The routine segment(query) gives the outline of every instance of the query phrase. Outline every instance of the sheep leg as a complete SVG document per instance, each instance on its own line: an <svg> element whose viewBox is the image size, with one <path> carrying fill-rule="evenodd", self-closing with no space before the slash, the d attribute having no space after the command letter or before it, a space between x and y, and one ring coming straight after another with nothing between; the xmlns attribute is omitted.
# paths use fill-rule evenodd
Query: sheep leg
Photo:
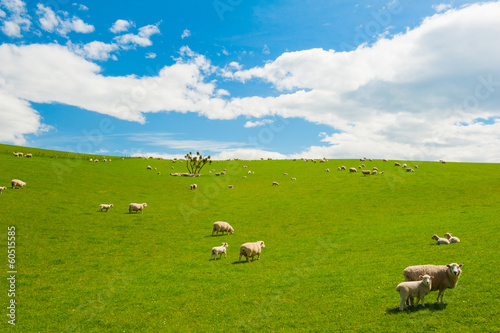
<svg viewBox="0 0 500 333"><path fill-rule="evenodd" d="M239 259L239 263L241 261L242 253L240 253Z"/></svg>
<svg viewBox="0 0 500 333"><path fill-rule="evenodd" d="M438 297L437 296L436 302L438 302L439 298L440 296L441 298L441 302L443 305L444 301L443 303L444 290L439 290Z"/></svg>
<svg viewBox="0 0 500 333"><path fill-rule="evenodd" d="M421 300L422 304L422 308L423 306L425 309L424 297L426 296L422 296Z"/></svg>
<svg viewBox="0 0 500 333"><path fill-rule="evenodd" d="M405 301L407 301L404 296L401 296L400 299L400 303L399 310L402 311L406 308L405 303Z"/></svg>

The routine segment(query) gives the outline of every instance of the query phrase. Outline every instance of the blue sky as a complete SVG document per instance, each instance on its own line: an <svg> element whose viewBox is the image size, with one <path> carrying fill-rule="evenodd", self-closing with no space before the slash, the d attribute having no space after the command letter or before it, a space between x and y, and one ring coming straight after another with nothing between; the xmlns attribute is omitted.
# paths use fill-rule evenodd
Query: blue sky
<svg viewBox="0 0 500 333"><path fill-rule="evenodd" d="M302 157L357 158L363 156L404 159L500 162L500 2L450 1L260 1L238 0L188 1L48 1L0 0L0 142L44 148L115 155L179 157L190 151L201 151L216 158L256 159L262 157L285 158Z"/></svg>

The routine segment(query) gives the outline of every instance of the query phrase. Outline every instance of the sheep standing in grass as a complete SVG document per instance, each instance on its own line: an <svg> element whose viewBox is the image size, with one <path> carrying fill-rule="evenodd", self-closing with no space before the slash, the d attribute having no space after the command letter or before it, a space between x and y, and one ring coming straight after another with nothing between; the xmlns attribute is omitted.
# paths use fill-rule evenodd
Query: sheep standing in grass
<svg viewBox="0 0 500 333"><path fill-rule="evenodd" d="M103 210L107 212L109 211L109 209L113 207L113 204L102 204L101 203L100 208L101 213Z"/></svg>
<svg viewBox="0 0 500 333"><path fill-rule="evenodd" d="M89 162L93 162L93 159L89 159Z"/></svg>
<svg viewBox="0 0 500 333"><path fill-rule="evenodd" d="M387 161L389 160L384 158L383 161L385 162L389 162Z"/></svg>
<svg viewBox="0 0 500 333"><path fill-rule="evenodd" d="M132 213L130 212L135 211L137 213L139 211L141 211L141 215L143 213L143 209L148 206L147 205L146 203L139 204L137 203L130 203L129 206L129 213Z"/></svg>
<svg viewBox="0 0 500 333"><path fill-rule="evenodd" d="M451 243L450 242L449 240L445 238L441 238L437 235L436 234L432 236L432 239L436 240L438 245L447 244Z"/></svg>
<svg viewBox="0 0 500 333"><path fill-rule="evenodd" d="M147 168L148 170L152 170L152 167L148 165Z"/></svg>
<svg viewBox="0 0 500 333"><path fill-rule="evenodd" d="M191 184L190 187L191 190L197 189L197 184Z"/></svg>
<svg viewBox="0 0 500 333"><path fill-rule="evenodd" d="M361 171L363 175L370 175L371 173L371 171L369 170L363 170Z"/></svg>
<svg viewBox="0 0 500 333"><path fill-rule="evenodd" d="M94 163L96 163L100 160L96 159L95 158Z"/></svg>
<svg viewBox="0 0 500 333"><path fill-rule="evenodd" d="M0 194L2 194L2 191L8 188L6 187L0 187Z"/></svg>
<svg viewBox="0 0 500 333"><path fill-rule="evenodd" d="M341 170L346 170L346 167L345 166L341 166Z"/></svg>
<svg viewBox="0 0 500 333"><path fill-rule="evenodd" d="M216 221L218 222L214 222L213 226L212 237L215 231L217 236L219 232L221 232L223 236L225 231L228 234L232 234L234 233L234 229L226 222L220 221Z"/></svg>
<svg viewBox="0 0 500 333"><path fill-rule="evenodd" d="M296 180L296 178L292 177L291 180Z"/></svg>
<svg viewBox="0 0 500 333"><path fill-rule="evenodd" d="M355 172L357 172L357 169L355 168L350 168L349 171L350 173Z"/></svg>
<svg viewBox="0 0 500 333"><path fill-rule="evenodd" d="M228 185L228 188L234 188L234 186L232 185Z"/></svg>
<svg viewBox="0 0 500 333"><path fill-rule="evenodd" d="M374 170L370 173L373 175L377 174L377 170ZM368 169L368 171L369 171L369 170Z"/></svg>
<svg viewBox="0 0 500 333"><path fill-rule="evenodd" d="M11 182L12 188L13 189L16 187L22 188L22 187L26 186L26 183L22 181L17 179L13 179Z"/></svg>
<svg viewBox="0 0 500 333"><path fill-rule="evenodd" d="M324 171L329 172L330 172L330 169L327 169Z"/></svg>
<svg viewBox="0 0 500 333"><path fill-rule="evenodd" d="M427 274L424 275L420 275L419 278L422 281L413 281L403 282L398 285L396 289L400 294L400 303L399 310L402 311L406 308L405 303L410 298L417 297L417 301L414 305L416 308L420 300L422 300L422 307L425 307L424 298L431 290L432 280L434 277Z"/></svg>
<svg viewBox="0 0 500 333"><path fill-rule="evenodd" d="M456 243L460 242L460 239L457 237L452 236L451 233L446 233L444 236L448 239L450 243Z"/></svg>
<svg viewBox="0 0 500 333"><path fill-rule="evenodd" d="M395 166L401 166L400 163L396 162L395 161Z"/></svg>
<svg viewBox="0 0 500 333"><path fill-rule="evenodd" d="M213 256L214 260L218 259L216 257L219 253L219 259L221 259L223 253L225 255L225 259L227 257L226 250L227 246L228 248L228 243L223 243L223 245L218 247L213 247L211 252L211 256L210 260L211 260Z"/></svg>
<svg viewBox="0 0 500 333"><path fill-rule="evenodd" d="M418 281L420 275L425 274L434 276L432 284L431 291L439 290L438 296L435 302L438 302L440 296L443 304L443 296L446 289L451 289L455 288L460 277L462 264L451 263L453 264L438 266L432 265L408 266L404 271L405 281ZM413 305L413 298L411 298L412 303Z"/></svg>
<svg viewBox="0 0 500 333"><path fill-rule="evenodd" d="M287 173L283 173L283 175L287 176L289 174Z"/></svg>
<svg viewBox="0 0 500 333"><path fill-rule="evenodd" d="M274 181L272 184L273 186L277 185L275 186L279 186L279 183Z"/></svg>
<svg viewBox="0 0 500 333"><path fill-rule="evenodd" d="M415 171L411 168L406 168L406 171L409 172L413 172Z"/></svg>
<svg viewBox="0 0 500 333"><path fill-rule="evenodd" d="M24 156L27 158L32 158L32 154L30 153L29 153Z"/></svg>
<svg viewBox="0 0 500 333"><path fill-rule="evenodd" d="M245 256L248 263L250 257L252 258L252 262L254 260L254 256L258 256L257 260L260 260L260 257L261 249L266 247L263 241L257 241L259 242L249 243L244 243L240 248L240 254L239 261L240 261L242 256Z"/></svg>
<svg viewBox="0 0 500 333"><path fill-rule="evenodd" d="M413 166L416 168L414 169L418 169L419 168L418 165Z"/></svg>

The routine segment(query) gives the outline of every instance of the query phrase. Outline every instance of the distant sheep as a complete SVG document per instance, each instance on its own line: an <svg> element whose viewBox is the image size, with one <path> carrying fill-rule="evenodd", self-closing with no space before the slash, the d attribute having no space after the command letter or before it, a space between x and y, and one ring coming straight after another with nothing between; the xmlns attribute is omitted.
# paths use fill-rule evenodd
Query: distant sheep
<svg viewBox="0 0 500 333"><path fill-rule="evenodd" d="M373 171L374 170L378 171L378 168L377 167L373 167Z"/></svg>
<svg viewBox="0 0 500 333"><path fill-rule="evenodd" d="M218 259L216 257L219 253L219 259L221 259L223 253L225 255L225 259L227 257L226 250L227 246L228 248L228 243L223 243L223 245L218 247L213 247L211 252L211 256L210 260L212 260L212 256L214 260Z"/></svg>
<svg viewBox="0 0 500 333"><path fill-rule="evenodd" d="M342 170L340 169L342 168L338 167L338 171Z"/></svg>
<svg viewBox="0 0 500 333"><path fill-rule="evenodd" d="M373 161L372 157L371 159L370 157L369 161Z"/></svg>
<svg viewBox="0 0 500 333"><path fill-rule="evenodd" d="M29 153L24 156L27 158L32 158L32 154L30 153Z"/></svg>
<svg viewBox="0 0 500 333"><path fill-rule="evenodd" d="M385 162L389 162L387 161L389 160L384 158L383 161Z"/></svg>
<svg viewBox="0 0 500 333"><path fill-rule="evenodd" d="M395 163L394 165L397 166L401 166L400 163L396 162Z"/></svg>
<svg viewBox="0 0 500 333"><path fill-rule="evenodd" d="M245 256L248 263L251 256L253 262L254 256L258 256L257 260L260 260L260 255L262 248L265 248L265 245L263 241L257 241L259 242L249 243L245 243L241 245L240 250L240 254L239 261L240 261L242 256Z"/></svg>
<svg viewBox="0 0 500 333"><path fill-rule="evenodd" d="M418 165L413 166L416 168L414 169L418 169L419 168Z"/></svg>
<svg viewBox="0 0 500 333"><path fill-rule="evenodd" d="M365 164L360 165L363 167L365 167Z"/></svg>
<svg viewBox="0 0 500 333"><path fill-rule="evenodd" d="M359 167L358 165L358 169L362 169L362 168L361 164Z"/></svg>
<svg viewBox="0 0 500 333"><path fill-rule="evenodd" d="M445 164L447 162L443 160L438 160L442 163Z"/></svg>
<svg viewBox="0 0 500 333"><path fill-rule="evenodd" d="M373 175L377 174L377 170L372 170L374 171L371 171L372 176ZM368 171L369 171L369 170L368 169Z"/></svg>
<svg viewBox="0 0 500 333"><path fill-rule="evenodd" d="M103 159L103 162L107 162L107 159Z"/></svg>
<svg viewBox="0 0 500 333"><path fill-rule="evenodd" d="M220 176L222 174L220 173L215 173L215 176Z"/></svg>
<svg viewBox="0 0 500 333"><path fill-rule="evenodd" d="M274 185L279 186L279 183L274 181L272 184L274 187Z"/></svg>
<svg viewBox="0 0 500 333"><path fill-rule="evenodd" d="M96 163L100 160L96 159L95 158L94 163Z"/></svg>
<svg viewBox="0 0 500 333"><path fill-rule="evenodd" d="M218 222L214 222L213 226L212 237L215 231L217 236L219 232L221 232L223 236L225 231L228 234L233 234L234 232L234 231L233 227L226 222L220 221L216 221Z"/></svg>
<svg viewBox="0 0 500 333"><path fill-rule="evenodd" d="M292 177L291 180L296 180L296 178Z"/></svg>
<svg viewBox="0 0 500 333"><path fill-rule="evenodd" d="M341 170L346 170L346 167L345 166L341 166Z"/></svg>
<svg viewBox="0 0 500 333"><path fill-rule="evenodd" d="M19 157L23 157L23 153L21 152L17 152L19 153L13 153L14 156Z"/></svg>
<svg viewBox="0 0 500 333"><path fill-rule="evenodd" d="M0 194L1 194L3 190L7 189L7 187L0 187Z"/></svg>
<svg viewBox="0 0 500 333"><path fill-rule="evenodd" d="M147 168L148 170L152 170L152 167L148 165Z"/></svg>
<svg viewBox="0 0 500 333"><path fill-rule="evenodd" d="M252 172L253 171L248 171L248 174L251 174Z"/></svg>
<svg viewBox="0 0 500 333"><path fill-rule="evenodd" d="M191 184L190 187L191 190L197 189L197 184Z"/></svg>
<svg viewBox="0 0 500 333"><path fill-rule="evenodd" d="M89 162L93 162L93 159L89 159Z"/></svg>
<svg viewBox="0 0 500 333"><path fill-rule="evenodd" d="M242 178L247 178L247 176L242 176Z"/></svg>
<svg viewBox="0 0 500 333"><path fill-rule="evenodd" d="M451 289L455 288L462 272L460 268L464 265L454 263L442 266L428 265L412 266L405 268L403 273L405 277L405 281L418 281L420 275L426 274L434 276L432 283L431 291L439 290L438 296L435 302L438 302L440 296L443 304L443 297L445 289Z"/></svg>
<svg viewBox="0 0 500 333"><path fill-rule="evenodd" d="M432 236L432 239L436 240L438 245L447 244L451 243L450 242L449 240L445 238L441 238L437 235L436 234Z"/></svg>
<svg viewBox="0 0 500 333"><path fill-rule="evenodd" d="M448 239L450 243L459 243L460 241L461 240L457 237L452 236L451 233L446 233L444 236Z"/></svg>
<svg viewBox="0 0 500 333"><path fill-rule="evenodd" d="M324 171L329 172L330 172L330 169L327 169Z"/></svg>
<svg viewBox="0 0 500 333"><path fill-rule="evenodd" d="M384 174L384 171L382 171L377 174L381 175Z"/></svg>
<svg viewBox="0 0 500 333"><path fill-rule="evenodd" d="M157 175L160 175L161 173L162 172L158 172Z"/></svg>
<svg viewBox="0 0 500 333"><path fill-rule="evenodd" d="M363 170L361 171L363 175L370 175L371 173L371 171L369 170Z"/></svg>
<svg viewBox="0 0 500 333"><path fill-rule="evenodd" d="M289 174L287 173L283 173L283 175L287 176Z"/></svg>
<svg viewBox="0 0 500 333"><path fill-rule="evenodd" d="M232 185L228 185L228 188L234 188L234 186Z"/></svg>
<svg viewBox="0 0 500 333"><path fill-rule="evenodd" d="M22 188L22 187L26 186L26 183L22 181L17 179L13 179L11 182L12 188L13 189L16 187Z"/></svg>
<svg viewBox="0 0 500 333"><path fill-rule="evenodd" d="M357 172L357 169L352 167L349 169L349 171L350 173L355 172Z"/></svg>
<svg viewBox="0 0 500 333"><path fill-rule="evenodd" d="M243 168L247 168L249 166L245 165L244 164Z"/></svg>
<svg viewBox="0 0 500 333"><path fill-rule="evenodd" d="M113 207L113 204L102 204L101 203L100 208L101 213L103 210L107 212L109 211L109 209Z"/></svg>
<svg viewBox="0 0 500 333"><path fill-rule="evenodd" d="M413 172L415 171L411 168L406 168L406 171L409 172Z"/></svg>
<svg viewBox="0 0 500 333"><path fill-rule="evenodd" d="M432 280L434 277L427 274L418 276L421 281L411 281L403 282L398 285L396 289L400 294L400 303L399 310L402 311L406 308L405 302L408 302L408 298L413 299L413 297L417 297L417 300L413 307L417 307L420 300L422 300L422 307L425 307L424 298L431 290L432 284Z"/></svg>
<svg viewBox="0 0 500 333"><path fill-rule="evenodd" d="M143 209L148 206L147 205L146 203L139 204L135 203L130 203L129 206L129 212L130 214L133 210L134 211L136 212L141 211L141 215L143 213Z"/></svg>

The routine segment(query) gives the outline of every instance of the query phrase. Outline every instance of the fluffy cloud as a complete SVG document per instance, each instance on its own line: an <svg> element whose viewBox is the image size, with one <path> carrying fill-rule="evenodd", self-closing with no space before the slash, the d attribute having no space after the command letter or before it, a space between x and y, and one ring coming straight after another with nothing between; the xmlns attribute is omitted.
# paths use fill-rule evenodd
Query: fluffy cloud
<svg viewBox="0 0 500 333"><path fill-rule="evenodd" d="M67 47L75 53L87 59L105 61L111 58L115 60L118 59L112 53L117 51L119 48L119 46L115 44L109 44L102 42L98 41L94 41L86 44L74 44L69 41L68 40Z"/></svg>
<svg viewBox="0 0 500 333"><path fill-rule="evenodd" d="M129 31L127 30L134 24L130 21L127 21L122 19L118 19L113 25L110 29L111 32L116 34L117 33Z"/></svg>
<svg viewBox="0 0 500 333"><path fill-rule="evenodd" d="M156 56L156 53L150 52L151 53L146 53L145 58L149 59L153 59L156 58L157 54Z"/></svg>
<svg viewBox="0 0 500 333"><path fill-rule="evenodd" d="M149 25L139 28L138 34L131 34L131 33L115 37L116 43L120 45L124 49L132 48L136 46L146 47L152 45L151 36L156 34L160 34L160 29L159 31L158 25Z"/></svg>
<svg viewBox="0 0 500 333"><path fill-rule="evenodd" d="M245 128L249 128L254 127L263 126L267 124L273 123L273 120L269 119L264 119L264 120L252 122L253 121L247 121L244 125Z"/></svg>
<svg viewBox="0 0 500 333"><path fill-rule="evenodd" d="M1 29L3 33L9 37L14 38L18 38L22 37L22 31L29 31L31 25L30 16L27 14L26 5L23 1L19 0L0 0L0 7L3 7L5 11L0 9L0 17Z"/></svg>
<svg viewBox="0 0 500 333"><path fill-rule="evenodd" d="M66 17L62 17L58 15L49 7L47 7L42 4L38 4L37 7L37 12L36 12L39 17L39 22L42 29L48 32L53 32L55 31L62 36L65 36L72 31L80 33L89 33L95 30L94 26L86 23L78 17L74 16L70 18ZM65 16L68 14L62 11L61 15Z"/></svg>
<svg viewBox="0 0 500 333"><path fill-rule="evenodd" d="M432 7L437 13L442 12L447 10L451 8L452 7L451 4L439 4L437 5L433 5Z"/></svg>
<svg viewBox="0 0 500 333"><path fill-rule="evenodd" d="M187 29L186 28L183 32L183 34L181 36L182 40L183 39L187 37L191 36L191 32Z"/></svg>

